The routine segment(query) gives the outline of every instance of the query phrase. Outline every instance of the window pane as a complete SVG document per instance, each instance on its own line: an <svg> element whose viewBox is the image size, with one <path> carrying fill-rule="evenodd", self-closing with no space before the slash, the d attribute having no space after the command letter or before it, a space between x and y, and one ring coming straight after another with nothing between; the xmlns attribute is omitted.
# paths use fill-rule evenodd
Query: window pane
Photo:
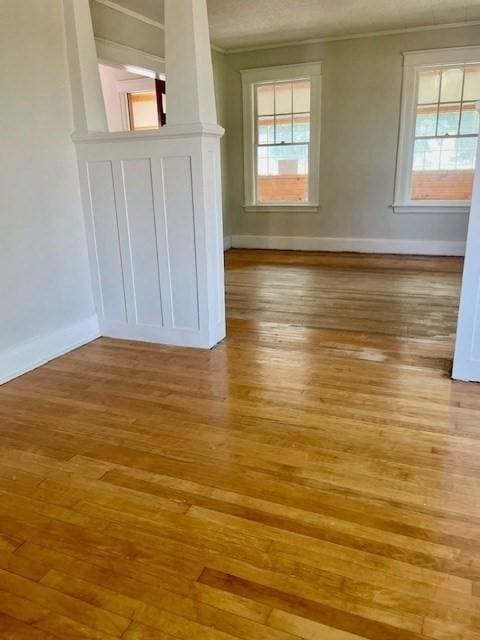
<svg viewBox="0 0 480 640"><path fill-rule="evenodd" d="M263 116L258 118L258 144L272 144L275 142L274 137L274 120L273 116Z"/></svg>
<svg viewBox="0 0 480 640"><path fill-rule="evenodd" d="M475 101L480 99L480 67L466 67L465 72L464 100L473 100Z"/></svg>
<svg viewBox="0 0 480 640"><path fill-rule="evenodd" d="M258 115L274 115L274 85L258 86L257 89L257 111Z"/></svg>
<svg viewBox="0 0 480 640"><path fill-rule="evenodd" d="M310 111L310 98L311 86L309 81L302 81L293 83L293 113L302 113Z"/></svg>
<svg viewBox="0 0 480 640"><path fill-rule="evenodd" d="M297 114L293 116L293 142L309 142L310 138L310 116L309 112L304 114Z"/></svg>
<svg viewBox="0 0 480 640"><path fill-rule="evenodd" d="M139 130L154 129L159 128L157 100L156 92L139 92L127 94L129 112L130 130Z"/></svg>
<svg viewBox="0 0 480 640"><path fill-rule="evenodd" d="M452 135L457 135L459 130L460 115L461 105L459 104L447 105L441 104L439 110L437 136Z"/></svg>
<svg viewBox="0 0 480 640"><path fill-rule="evenodd" d="M468 169L473 170L475 169L478 138L461 138L457 140L456 149L456 168Z"/></svg>
<svg viewBox="0 0 480 640"><path fill-rule="evenodd" d="M479 134L479 114L476 108L475 103L464 103L462 106L462 114L461 119L460 132L462 135L475 134Z"/></svg>
<svg viewBox="0 0 480 640"><path fill-rule="evenodd" d="M440 79L440 71L424 71L419 73L418 104L424 104L438 102L439 97Z"/></svg>
<svg viewBox="0 0 480 640"><path fill-rule="evenodd" d="M258 160L257 198L259 202L308 202L308 145L291 145L287 146L276 146L258 147Z"/></svg>
<svg viewBox="0 0 480 640"><path fill-rule="evenodd" d="M432 105L423 105L417 107L417 117L415 134L417 137L424 136L435 136L436 134L438 108L438 104Z"/></svg>
<svg viewBox="0 0 480 640"><path fill-rule="evenodd" d="M477 138L445 138L430 140L417 140L415 145L411 195L412 200L470 200L472 191L477 142Z"/></svg>
<svg viewBox="0 0 480 640"><path fill-rule="evenodd" d="M284 83L275 85L275 114L287 114L292 113L292 83Z"/></svg>
<svg viewBox="0 0 480 640"><path fill-rule="evenodd" d="M463 68L457 68L453 69L447 69L442 72L441 92L440 101L443 102L451 102L460 101L462 96L463 76L464 75Z"/></svg>
<svg viewBox="0 0 480 640"><path fill-rule="evenodd" d="M275 144L286 143L292 143L292 115L283 115L281 116L275 116Z"/></svg>

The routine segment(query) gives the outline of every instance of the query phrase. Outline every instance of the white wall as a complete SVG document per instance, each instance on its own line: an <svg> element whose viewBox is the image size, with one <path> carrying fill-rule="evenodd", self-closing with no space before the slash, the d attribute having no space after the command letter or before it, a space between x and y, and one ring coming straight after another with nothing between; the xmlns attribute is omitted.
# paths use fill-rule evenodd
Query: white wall
<svg viewBox="0 0 480 640"><path fill-rule="evenodd" d="M99 69L109 130L110 132L121 131L125 129L122 118L121 97L117 89L117 82L123 75L122 70L109 66L103 64L99 64Z"/></svg>
<svg viewBox="0 0 480 640"><path fill-rule="evenodd" d="M60 0L42 0L42 2L0 2L0 85L2 89L0 114L0 381L95 335L95 320L74 146L70 137L73 125Z"/></svg>

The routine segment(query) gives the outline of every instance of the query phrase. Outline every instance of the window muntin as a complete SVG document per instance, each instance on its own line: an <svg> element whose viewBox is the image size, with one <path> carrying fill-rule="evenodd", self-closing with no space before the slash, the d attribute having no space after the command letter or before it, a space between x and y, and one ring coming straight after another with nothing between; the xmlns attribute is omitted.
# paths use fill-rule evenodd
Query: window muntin
<svg viewBox="0 0 480 640"><path fill-rule="evenodd" d="M302 80L286 81L255 85L255 122L256 134L255 138L256 174L256 200L260 203L280 202L285 203L307 203L309 199L309 168L311 80Z"/></svg>
<svg viewBox="0 0 480 640"><path fill-rule="evenodd" d="M475 104L480 98L480 65L460 65L445 67L417 70L417 82L416 113L410 187L410 197L412 201L467 201L471 199L479 129L479 117Z"/></svg>
<svg viewBox="0 0 480 640"><path fill-rule="evenodd" d="M317 212L319 205L320 139L321 111L321 62L308 63L242 70L244 157L244 208L246 212Z"/></svg>

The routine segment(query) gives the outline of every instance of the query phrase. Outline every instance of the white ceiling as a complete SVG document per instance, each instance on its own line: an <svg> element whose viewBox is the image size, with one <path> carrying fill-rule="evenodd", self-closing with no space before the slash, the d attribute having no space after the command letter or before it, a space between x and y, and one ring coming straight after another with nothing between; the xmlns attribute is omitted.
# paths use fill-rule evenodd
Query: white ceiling
<svg viewBox="0 0 480 640"><path fill-rule="evenodd" d="M207 0L208 4L212 43L226 49L261 46L308 39L338 37L390 30L398 30L480 20L480 0ZM114 0L119 4L157 21L163 22L163 0Z"/></svg>

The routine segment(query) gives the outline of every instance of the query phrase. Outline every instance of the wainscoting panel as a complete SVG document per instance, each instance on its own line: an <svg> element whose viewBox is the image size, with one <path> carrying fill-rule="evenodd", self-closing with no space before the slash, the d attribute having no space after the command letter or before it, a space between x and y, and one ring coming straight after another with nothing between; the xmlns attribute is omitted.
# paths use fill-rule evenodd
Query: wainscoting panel
<svg viewBox="0 0 480 640"><path fill-rule="evenodd" d="M195 221L193 203L191 158L187 157L175 157L163 159L163 172L168 253L171 279L173 328L179 330L199 330L198 290L196 250L195 235Z"/></svg>
<svg viewBox="0 0 480 640"><path fill-rule="evenodd" d="M127 323L126 303L116 204L111 161L93 161L87 164L89 191L93 229L93 239L96 253L93 267L98 271L99 286L101 301L101 314L106 322Z"/></svg>
<svg viewBox="0 0 480 640"><path fill-rule="evenodd" d="M219 145L218 132L189 134L184 128L176 134L168 133L168 126L159 131L142 134L88 134L83 140L76 140L83 200L86 215L90 257L101 334L112 337L209 348L225 337L223 274L223 238L219 164Z"/></svg>
<svg viewBox="0 0 480 640"><path fill-rule="evenodd" d="M158 243L152 184L152 173L150 159L137 158L122 161L123 186L125 195L125 205L129 254L130 254L136 322L139 325L156 326L163 327L162 293L159 268Z"/></svg>

